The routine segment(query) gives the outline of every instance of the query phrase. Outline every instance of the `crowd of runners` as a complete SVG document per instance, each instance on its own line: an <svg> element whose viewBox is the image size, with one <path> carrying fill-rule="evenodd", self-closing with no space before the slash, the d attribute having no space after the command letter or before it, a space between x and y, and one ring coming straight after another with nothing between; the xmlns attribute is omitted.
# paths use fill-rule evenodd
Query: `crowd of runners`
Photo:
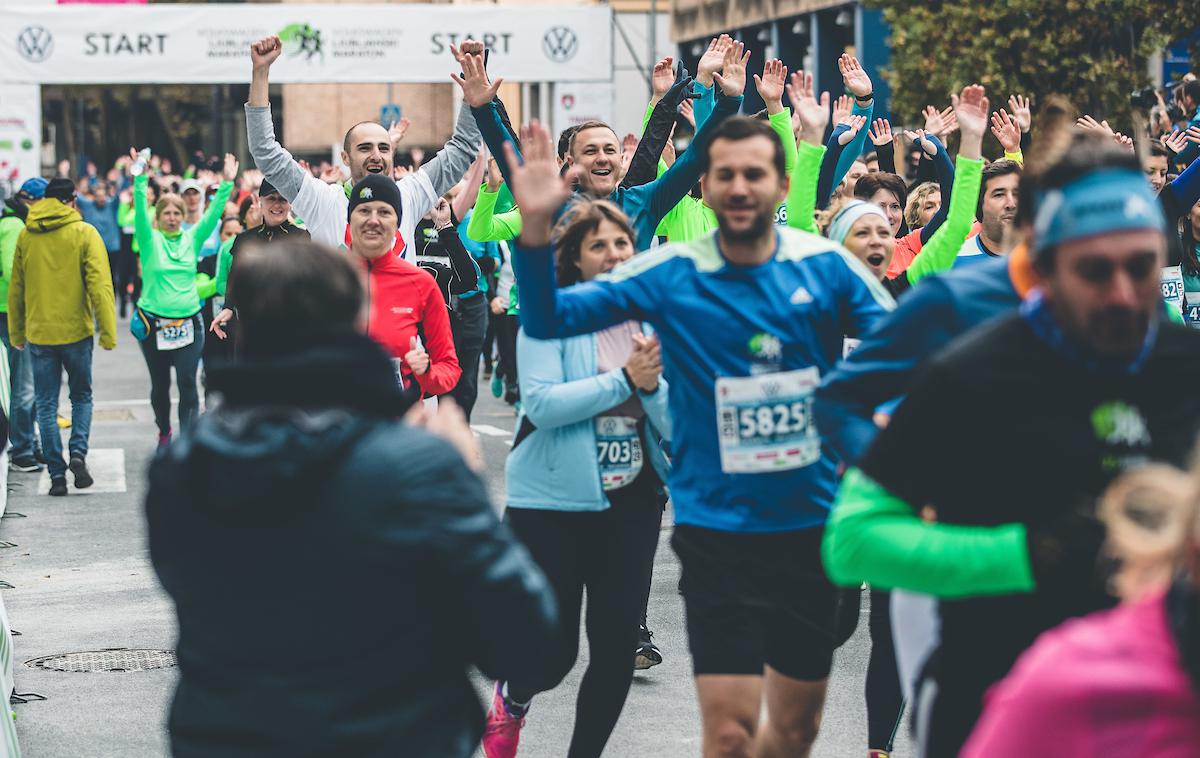
<svg viewBox="0 0 1200 758"><path fill-rule="evenodd" d="M842 92L815 92L811 75L777 60L755 61L739 41L717 37L690 73L669 57L655 65L642 135L623 136L597 120L558 133L510 118L480 42L451 48L462 102L450 140L424 161L402 153L403 128L362 121L341 134L345 170L298 163L274 135L269 69L284 48L276 36L254 42L245 119L252 170L230 155L175 173L152 149L136 145L106 175L26 179L0 218L0 297L11 384L8 455L16 471L49 470L52 496L93 484L87 465L93 341L137 340L145 361L158 437L147 502L151 558L178 611L181 679L168 723L175 755L198 755L520 755L521 729L577 662L582 624L589 648L567 754L599 757L620 717L636 669L692 665L703 756L806 756L818 738L834 653L853 633L869 593L866 754L886 757L904 728L921 756L1197 755L1200 742L1200 402L1182 392L1200 373L1200 81L1190 77L1167 93L1180 112L1133 110L1131 137L1043 92L1038 100L968 85L904 130L877 107L872 79L852 54L839 57ZM654 559L665 518L680 565L688 650L659 650L646 623ZM503 503L489 503L470 419L483 380L516 414ZM466 676L472 666L496 682L484 715ZM65 455L57 402L65 369L72 411ZM328 552L325 575L299 584L315 542ZM741 114L746 87L755 87L766 109ZM230 637L229 618L258 635ZM306 595L326 598L317 616Z"/></svg>

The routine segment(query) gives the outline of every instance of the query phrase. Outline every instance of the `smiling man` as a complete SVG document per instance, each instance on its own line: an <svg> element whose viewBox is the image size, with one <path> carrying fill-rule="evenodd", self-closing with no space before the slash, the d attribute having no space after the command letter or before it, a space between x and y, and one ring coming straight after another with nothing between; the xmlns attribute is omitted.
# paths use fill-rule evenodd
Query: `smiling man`
<svg viewBox="0 0 1200 758"><path fill-rule="evenodd" d="M1008 159L1000 159L984 166L977 213L981 226L978 234L968 238L960 250L955 266L969 265L1007 254L1017 245L1017 239L1011 232L1018 207L1021 164Z"/></svg>
<svg viewBox="0 0 1200 758"><path fill-rule="evenodd" d="M275 138L269 99L269 68L282 52L282 42L276 35L253 42L250 51L253 66L249 98L245 106L248 141L255 164L304 221L314 240L333 247L350 243L346 221L349 188L370 174L392 176L393 145L387 129L375 122L364 121L352 126L343 137L342 161L350 168L351 176L348 184L326 184L301 167ZM481 138L469 108L462 107L453 134L440 153L422 167L396 182L403 200L394 252L406 258L415 256L406 243L414 239L416 223L436 205L437 200L461 179L478 152ZM482 52L482 43L464 41L461 51L454 49L456 56L473 51Z"/></svg>
<svg viewBox="0 0 1200 758"><path fill-rule="evenodd" d="M719 222L713 234L645 252L590 282L563 289L555 287L551 226L570 192L553 161L548 135L536 124L522 131L530 154L524 166L513 166L512 189L525 221L515 257L524 332L537 340L596 332L636 317L652 324L661 340L664 364L673 376L669 402L674 425L671 488L676 524L671 542L679 557L689 642L701 712L704 755L807 756L817 736L834 649L847 637L859 613L858 591L836 591L820 566L819 547L836 480L836 462L825 454L811 414L812 391L841 355L843 335L868 331L894 304L877 279L844 248L821 237L774 224L774 211L789 191L783 145L767 122L736 116L720 123L697 156L704 171L703 191Z"/></svg>

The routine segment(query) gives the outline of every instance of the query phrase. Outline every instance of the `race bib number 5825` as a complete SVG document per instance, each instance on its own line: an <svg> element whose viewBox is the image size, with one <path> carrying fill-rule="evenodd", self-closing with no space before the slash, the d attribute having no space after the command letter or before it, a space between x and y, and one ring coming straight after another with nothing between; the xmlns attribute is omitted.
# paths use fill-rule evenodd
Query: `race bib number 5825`
<svg viewBox="0 0 1200 758"><path fill-rule="evenodd" d="M819 373L816 368L798 370L747 377L722 377L715 382L717 422L722 470L727 473L758 473L792 469L810 465L820 459L820 438L812 418L813 393L819 382Z"/></svg>

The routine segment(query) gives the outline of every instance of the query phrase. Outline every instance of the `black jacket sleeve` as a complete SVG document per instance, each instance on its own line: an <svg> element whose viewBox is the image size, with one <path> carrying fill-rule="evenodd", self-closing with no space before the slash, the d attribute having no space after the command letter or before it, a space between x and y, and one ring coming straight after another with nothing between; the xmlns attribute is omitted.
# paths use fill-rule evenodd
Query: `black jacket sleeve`
<svg viewBox="0 0 1200 758"><path fill-rule="evenodd" d="M658 164L666 144L671 135L675 125L679 106L684 99L690 96L693 79L685 75L675 83L655 106L621 185L626 188L644 185L657 178Z"/></svg>
<svg viewBox="0 0 1200 758"><path fill-rule="evenodd" d="M480 272L475 260L466 249L458 235L454 225L438 230L438 238L450 260L453 277L450 283L450 292L454 295L460 295L477 289Z"/></svg>

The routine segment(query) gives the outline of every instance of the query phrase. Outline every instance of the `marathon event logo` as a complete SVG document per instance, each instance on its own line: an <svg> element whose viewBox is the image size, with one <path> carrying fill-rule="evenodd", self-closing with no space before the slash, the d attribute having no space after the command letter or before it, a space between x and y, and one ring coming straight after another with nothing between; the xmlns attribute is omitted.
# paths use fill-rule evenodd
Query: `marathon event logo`
<svg viewBox="0 0 1200 758"><path fill-rule="evenodd" d="M54 39L49 30L41 26L33 25L24 28L19 34L17 40L17 48L20 55L30 62L39 63L48 59L53 51L54 47Z"/></svg>
<svg viewBox="0 0 1200 758"><path fill-rule="evenodd" d="M285 27L278 34L283 44L284 52L290 57L304 56L304 60L311 61L314 57L319 55L323 62L324 56L320 31L316 29L306 22L302 24L291 24Z"/></svg>
<svg viewBox="0 0 1200 758"><path fill-rule="evenodd" d="M548 30L543 37L542 44L543 50L550 60L557 63L564 63L572 59L578 50L579 44L578 37L572 29L562 26L555 26Z"/></svg>

